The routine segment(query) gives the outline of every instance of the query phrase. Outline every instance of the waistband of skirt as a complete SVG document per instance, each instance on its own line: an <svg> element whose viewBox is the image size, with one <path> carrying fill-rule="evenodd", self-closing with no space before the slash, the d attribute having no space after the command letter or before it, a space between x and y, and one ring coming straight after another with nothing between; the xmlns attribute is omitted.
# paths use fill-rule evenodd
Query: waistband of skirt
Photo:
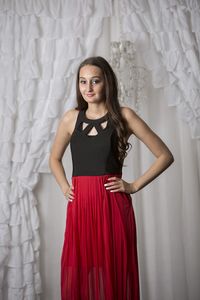
<svg viewBox="0 0 200 300"><path fill-rule="evenodd" d="M105 173L107 174L93 175L72 175L72 178L81 178L79 179L84 178L98 178L113 177L117 177L121 178L122 177L122 173Z"/></svg>

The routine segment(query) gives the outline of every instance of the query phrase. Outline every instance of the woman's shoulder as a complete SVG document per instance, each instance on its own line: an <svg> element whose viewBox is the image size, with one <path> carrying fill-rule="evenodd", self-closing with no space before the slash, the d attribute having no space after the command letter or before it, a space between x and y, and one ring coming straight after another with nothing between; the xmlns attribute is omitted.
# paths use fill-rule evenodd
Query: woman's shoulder
<svg viewBox="0 0 200 300"><path fill-rule="evenodd" d="M130 134L136 134L136 130L137 132L139 127L140 128L143 127L147 125L144 121L132 108L128 107L121 107L121 112L122 116L126 122L127 125L129 130Z"/></svg>
<svg viewBox="0 0 200 300"><path fill-rule="evenodd" d="M75 108L71 109L70 109L65 112L64 113L61 120L61 124L63 124L63 127L65 131L66 131L71 135L74 130L77 119L78 118L79 110Z"/></svg>
<svg viewBox="0 0 200 300"><path fill-rule="evenodd" d="M120 107L122 116L127 120L131 118L132 117L137 117L137 114L132 108L124 106L122 106Z"/></svg>
<svg viewBox="0 0 200 300"><path fill-rule="evenodd" d="M64 123L70 123L76 120L79 113L79 110L77 108L73 108L71 109L70 109L65 112L64 113L62 118Z"/></svg>

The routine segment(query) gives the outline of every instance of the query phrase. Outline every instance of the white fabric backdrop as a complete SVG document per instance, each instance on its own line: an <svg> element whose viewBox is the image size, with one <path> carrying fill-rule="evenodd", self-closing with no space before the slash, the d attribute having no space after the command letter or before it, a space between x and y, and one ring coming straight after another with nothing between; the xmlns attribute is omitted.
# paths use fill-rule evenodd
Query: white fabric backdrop
<svg viewBox="0 0 200 300"><path fill-rule="evenodd" d="M58 300L60 293L60 255L62 246L65 222L66 204L58 187L50 174L38 175L49 172L47 163L50 146L61 114L70 107L74 106L73 83L73 75L80 60L90 55L102 55L109 59L110 51L109 41L123 37L134 42L138 53L138 64L144 65L149 71L148 85L146 87L147 100L141 102L141 115L151 127L168 145L175 157L175 162L170 168L153 182L132 197L137 221L139 262L142 300L178 299L187 300L197 300L200 296L199 276L200 272L199 256L200 252L200 238L197 231L200 224L200 189L199 185L200 169L200 146L198 138L200 129L199 124L200 105L198 85L199 29L199 18L198 1L167 1L164 7L162 1L156 2L162 13L158 13L151 1L120 1L120 11L117 4L113 9L111 1L79 1L73 2L67 1L45 1L43 5L38 1L29 1L28 5L23 1L7 1L0 4L1 17L0 38L1 59L0 63L1 73L5 75L0 79L0 105L1 109L0 122L1 129L0 168L0 183L1 187L0 210L0 284L3 289L0 299L38 299L41 292L43 300ZM129 153L124 170L124 179L131 180L138 177L150 164L154 159L149 151L137 140L133 140L133 150ZM178 38L175 30L168 32L169 24L165 22L165 33L159 34L163 30L161 21L170 19L180 26ZM67 150L64 160L67 176L71 176L70 154ZM166 62L166 57L172 57L172 68ZM177 45L187 45L183 52ZM108 18L115 13L118 17ZM158 15L163 17L156 22ZM120 19L123 26L120 31ZM188 24L182 30L182 24Z"/></svg>

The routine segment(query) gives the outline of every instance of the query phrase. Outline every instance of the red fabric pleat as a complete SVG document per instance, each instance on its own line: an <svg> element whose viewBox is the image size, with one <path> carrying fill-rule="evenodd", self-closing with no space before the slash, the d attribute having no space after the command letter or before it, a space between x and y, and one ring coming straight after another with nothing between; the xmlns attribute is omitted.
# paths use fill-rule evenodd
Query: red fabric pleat
<svg viewBox="0 0 200 300"><path fill-rule="evenodd" d="M139 300L139 281L135 217L130 195L122 192L111 192L105 189L104 185L107 181L107 178L113 176L122 177L118 174L97 175L99 176L73 176L72 180L75 196L73 202L68 201L66 216L66 226L61 261L61 296L62 300Z"/></svg>

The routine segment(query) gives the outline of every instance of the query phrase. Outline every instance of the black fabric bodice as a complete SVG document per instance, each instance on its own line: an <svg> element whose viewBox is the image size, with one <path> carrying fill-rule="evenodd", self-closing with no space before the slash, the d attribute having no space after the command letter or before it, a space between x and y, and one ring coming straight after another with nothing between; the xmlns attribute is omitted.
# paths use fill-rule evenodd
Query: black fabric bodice
<svg viewBox="0 0 200 300"><path fill-rule="evenodd" d="M117 133L115 128L111 120L108 115L108 113L102 117L97 119L88 119L85 114L85 110L80 110L76 121L75 128L72 134L70 142L70 146L72 159L73 169L72 176L94 175L115 174L122 174L122 167L118 160L116 156L117 151ZM96 128L95 135L90 135L92 134L91 130L95 130L92 128ZM107 124L105 128L103 128L103 124Z"/></svg>

